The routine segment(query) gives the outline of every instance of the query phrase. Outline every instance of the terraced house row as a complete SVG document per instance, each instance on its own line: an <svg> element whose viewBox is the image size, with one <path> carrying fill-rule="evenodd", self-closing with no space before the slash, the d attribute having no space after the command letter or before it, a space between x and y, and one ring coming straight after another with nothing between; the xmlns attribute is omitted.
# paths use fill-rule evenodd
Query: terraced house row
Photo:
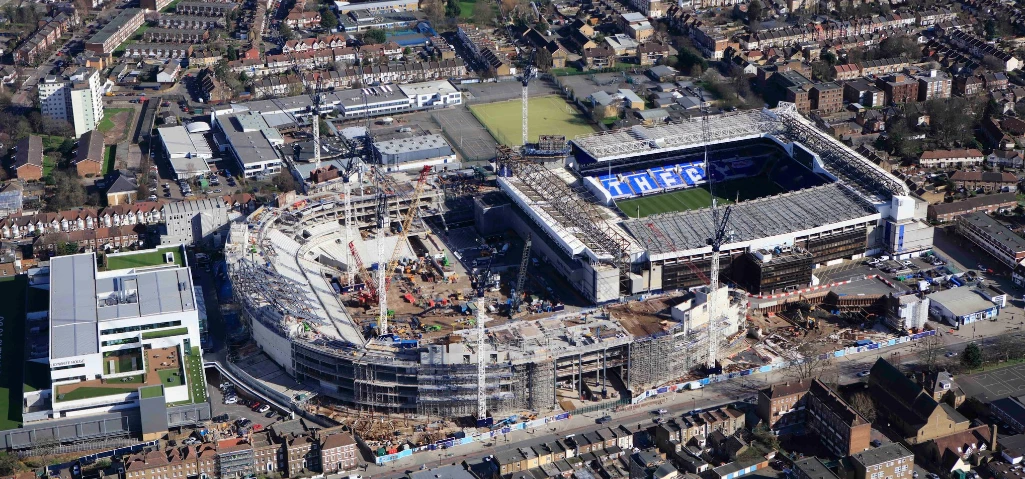
<svg viewBox="0 0 1025 479"><path fill-rule="evenodd" d="M13 52L13 60L19 64L30 64L35 62L41 54L49 50L61 37L75 26L79 25L81 21L77 11L72 8L58 13L18 46Z"/></svg>

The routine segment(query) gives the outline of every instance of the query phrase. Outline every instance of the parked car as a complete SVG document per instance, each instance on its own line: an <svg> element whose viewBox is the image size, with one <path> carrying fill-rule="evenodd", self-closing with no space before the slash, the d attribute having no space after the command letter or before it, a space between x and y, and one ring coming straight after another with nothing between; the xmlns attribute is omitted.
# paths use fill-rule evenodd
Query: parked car
<svg viewBox="0 0 1025 479"><path fill-rule="evenodd" d="M611 415L607 415L601 417L597 419L597 423L599 424L603 424L611 421L612 419Z"/></svg>
<svg viewBox="0 0 1025 479"><path fill-rule="evenodd" d="M262 405L260 402L256 402L251 405L251 409L255 411L256 410Z"/></svg>
<svg viewBox="0 0 1025 479"><path fill-rule="evenodd" d="M265 413L269 411L272 408L268 405L265 404L256 410L260 413Z"/></svg>
<svg viewBox="0 0 1025 479"><path fill-rule="evenodd" d="M234 396L230 396L232 397L227 397L224 399L224 403L227 404L235 404L238 402L238 398Z"/></svg>
<svg viewBox="0 0 1025 479"><path fill-rule="evenodd" d="M857 372L857 377L861 378L862 377L866 377L870 375L870 371L869 370L865 370L858 373Z"/></svg>

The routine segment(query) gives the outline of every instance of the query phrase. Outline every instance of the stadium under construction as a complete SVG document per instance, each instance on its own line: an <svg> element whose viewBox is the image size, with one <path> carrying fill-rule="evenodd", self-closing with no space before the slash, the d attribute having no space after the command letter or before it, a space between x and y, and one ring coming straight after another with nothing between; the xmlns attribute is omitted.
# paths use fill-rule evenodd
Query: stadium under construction
<svg viewBox="0 0 1025 479"><path fill-rule="evenodd" d="M778 108L733 113L673 124L635 127L573 139L566 165L526 161L499 166L498 190L474 198L474 226L481 235L511 230L532 242L531 255L549 265L590 304L601 305L647 294L679 292L669 316L625 320L606 310L518 318L488 326L483 350L477 346L477 330L470 325L436 334L379 335L353 312L351 299L359 290L338 281L356 268L357 257L375 258L379 268L387 263L380 251L401 251L404 258L427 257L438 274L457 282L436 258L447 247L429 233L382 237L372 232L375 214L400 219L416 206L424 218L444 209L445 194L433 179L417 202L408 196L413 178L395 178L386 195L370 192L361 182L347 199L321 186L317 195L280 208L261 210L232 228L225 251L236 299L256 341L266 354L306 387L351 409L447 417L475 415L482 398L492 416L523 411L546 411L560 407L559 390L571 390L580 398L628 398L650 387L694 379L694 369L723 358L707 358L711 350L729 354L729 345L744 336L747 293L764 294L808 285L815 267L879 251L899 258L929 249L933 230L924 222L925 206L911 197L906 186L884 170L809 124L790 104ZM709 207L633 217L617 208L617 201L700 187L711 174L722 186L746 179L775 182L783 193L737 201L743 192L736 191L720 272L727 294L710 295L706 282L713 252L708 240L715 235ZM484 398L480 397L479 355L485 355ZM710 157L708 172L699 161L707 144ZM346 209L351 208L352 232L345 227ZM710 319L708 305L722 314Z"/></svg>

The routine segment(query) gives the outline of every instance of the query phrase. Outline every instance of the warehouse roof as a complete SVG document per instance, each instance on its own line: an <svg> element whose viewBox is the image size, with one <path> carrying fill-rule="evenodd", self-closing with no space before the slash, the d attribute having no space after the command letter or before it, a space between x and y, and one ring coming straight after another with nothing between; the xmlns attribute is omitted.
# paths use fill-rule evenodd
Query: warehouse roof
<svg viewBox="0 0 1025 479"><path fill-rule="evenodd" d="M451 148L446 140L440 134L430 134L430 135L375 142L374 146L381 154L397 154L428 150L440 148L446 148L451 152Z"/></svg>
<svg viewBox="0 0 1025 479"><path fill-rule="evenodd" d="M926 295L930 300L939 304L948 310L956 317L960 317L984 311L996 307L994 303L970 288L958 287Z"/></svg>

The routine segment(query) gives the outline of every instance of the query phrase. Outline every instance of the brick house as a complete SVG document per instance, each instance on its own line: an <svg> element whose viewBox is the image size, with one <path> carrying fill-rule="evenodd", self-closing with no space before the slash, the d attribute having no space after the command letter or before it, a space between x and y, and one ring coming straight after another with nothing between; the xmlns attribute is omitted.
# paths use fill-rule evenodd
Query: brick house
<svg viewBox="0 0 1025 479"><path fill-rule="evenodd" d="M98 175L102 172L104 160L104 141L103 134L95 130L84 133L79 141L78 152L73 160L78 176L83 177L90 177Z"/></svg>
<svg viewBox="0 0 1025 479"><path fill-rule="evenodd" d="M919 166L929 168L962 168L968 166L972 166L981 165L984 159L982 152L976 149L959 149L957 150L929 150L922 153L918 161Z"/></svg>
<svg viewBox="0 0 1025 479"><path fill-rule="evenodd" d="M36 135L31 135L18 142L17 147L17 152L14 158L13 169L17 178L28 181L36 181L42 179L43 169L43 147L41 137Z"/></svg>
<svg viewBox="0 0 1025 479"><path fill-rule="evenodd" d="M1018 181L1015 174L1008 172L994 172L957 170L950 178L957 187L973 190L981 188L988 193L994 191L1016 191Z"/></svg>
<svg viewBox="0 0 1025 479"><path fill-rule="evenodd" d="M321 438L320 443L320 462L323 473L336 473L354 469L358 463L358 453L356 443L354 439L350 434L343 432L327 435Z"/></svg>
<svg viewBox="0 0 1025 479"><path fill-rule="evenodd" d="M1013 209L1018 205L1015 193L999 193L990 195L976 196L964 200L947 203L942 203L928 206L927 218L931 221L942 222L952 221L958 216L969 213L981 211L990 214L999 211Z"/></svg>
<svg viewBox="0 0 1025 479"><path fill-rule="evenodd" d="M758 415L771 429L776 430L804 422L804 398L810 386L810 381L803 381L779 383L759 391L757 410Z"/></svg>

